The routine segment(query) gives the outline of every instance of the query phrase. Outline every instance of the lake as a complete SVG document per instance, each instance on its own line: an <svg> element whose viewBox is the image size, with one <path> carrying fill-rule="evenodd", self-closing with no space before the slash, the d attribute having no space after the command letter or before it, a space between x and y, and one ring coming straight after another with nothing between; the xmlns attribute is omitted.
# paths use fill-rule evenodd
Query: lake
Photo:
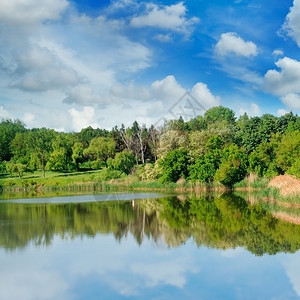
<svg viewBox="0 0 300 300"><path fill-rule="evenodd" d="M259 201L249 201L246 196L234 194L176 195L163 195L152 193L121 193L105 195L83 195L28 198L0 200L0 299L180 299L299 299L300 295L300 226L275 218L270 208Z"/></svg>

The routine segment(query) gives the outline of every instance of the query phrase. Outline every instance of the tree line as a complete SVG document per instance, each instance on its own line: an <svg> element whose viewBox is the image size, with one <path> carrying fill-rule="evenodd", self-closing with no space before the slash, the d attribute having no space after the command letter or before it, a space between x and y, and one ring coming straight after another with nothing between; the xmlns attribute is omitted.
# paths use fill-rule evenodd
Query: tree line
<svg viewBox="0 0 300 300"><path fill-rule="evenodd" d="M116 126L110 130L88 127L83 129L79 132L66 133L44 128L27 129L23 123L18 120L3 120L0 124L0 171L16 174L21 178L24 173L40 169L45 177L45 170L68 172L86 170L104 170L109 173L112 178L123 176L134 173L144 180L159 180L163 182L175 182L181 178L188 180L210 183L217 180L228 187L241 180L249 173L255 173L261 177L270 177L287 173L300 176L300 118L292 112L280 117L269 114L265 114L260 117L249 117L246 113L238 118L232 110L222 106L208 109L203 116L198 116L186 122L181 118L166 122L161 128L147 127L135 121L131 127Z"/></svg>

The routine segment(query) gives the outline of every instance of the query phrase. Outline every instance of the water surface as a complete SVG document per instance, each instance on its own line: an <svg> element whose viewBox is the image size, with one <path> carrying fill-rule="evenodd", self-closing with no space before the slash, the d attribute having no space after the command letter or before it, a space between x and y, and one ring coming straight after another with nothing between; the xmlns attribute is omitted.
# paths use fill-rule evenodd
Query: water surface
<svg viewBox="0 0 300 300"><path fill-rule="evenodd" d="M76 196L73 203L55 203L48 199L46 203L0 203L0 299L175 299L298 299L300 293L300 227L275 218L259 204L251 205L242 197L227 194L216 196L210 195L155 198L153 194L142 196L148 198L138 200L128 192L124 197L119 193L119 201L97 201L85 202L86 198L82 196L82 203Z"/></svg>

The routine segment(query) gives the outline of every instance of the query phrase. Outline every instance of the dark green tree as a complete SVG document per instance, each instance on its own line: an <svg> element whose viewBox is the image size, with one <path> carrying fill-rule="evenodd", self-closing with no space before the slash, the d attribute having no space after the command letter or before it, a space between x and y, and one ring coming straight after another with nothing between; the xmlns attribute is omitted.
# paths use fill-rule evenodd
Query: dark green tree
<svg viewBox="0 0 300 300"><path fill-rule="evenodd" d="M134 166L135 164L135 158L132 152L128 152L127 150L123 150L125 151L116 154L114 159L110 158L107 161L107 163L108 167L114 170L116 170L128 175Z"/></svg>
<svg viewBox="0 0 300 300"><path fill-rule="evenodd" d="M247 173L247 157L246 152L242 149L238 148L238 146L234 145L230 145L225 147L222 154L221 164L215 175L215 181L219 181L224 185L228 187L232 187L236 183L244 179Z"/></svg>
<svg viewBox="0 0 300 300"><path fill-rule="evenodd" d="M206 111L204 116L204 120L208 123L213 123L223 121L225 121L230 124L234 124L236 120L235 114L234 111L228 108L221 106L217 106L219 107L214 107Z"/></svg>
<svg viewBox="0 0 300 300"><path fill-rule="evenodd" d="M190 158L186 149L175 149L175 150L168 152L164 159L159 160L159 165L161 166L162 170L162 174L161 181L165 183L170 182L176 182L178 179L183 178L187 178L189 173L188 172L188 168L190 160Z"/></svg>

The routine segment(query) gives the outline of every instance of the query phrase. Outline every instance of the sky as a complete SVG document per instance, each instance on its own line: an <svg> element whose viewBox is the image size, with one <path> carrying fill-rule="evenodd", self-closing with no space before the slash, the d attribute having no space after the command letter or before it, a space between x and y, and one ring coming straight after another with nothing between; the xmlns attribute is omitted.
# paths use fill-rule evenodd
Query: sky
<svg viewBox="0 0 300 300"><path fill-rule="evenodd" d="M129 127L135 119L141 124L158 124L160 120L173 118L170 111L187 91L205 109L220 105L232 108L238 116L244 113L253 116L269 113L279 116L291 111L300 113L300 0L229 0L225 1L193 0L182 1L88 0L0 0L0 118L21 119L28 128L39 127L53 128L58 131L78 131L88 126L110 129L114 126L124 124Z"/></svg>

